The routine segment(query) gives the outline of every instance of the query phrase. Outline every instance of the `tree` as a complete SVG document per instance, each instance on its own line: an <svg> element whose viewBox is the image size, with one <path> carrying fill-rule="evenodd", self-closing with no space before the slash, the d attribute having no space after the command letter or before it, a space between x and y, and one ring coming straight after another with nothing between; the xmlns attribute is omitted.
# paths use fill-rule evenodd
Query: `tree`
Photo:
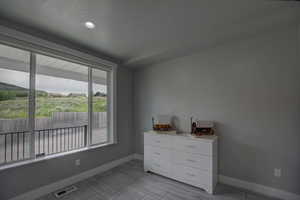
<svg viewBox="0 0 300 200"><path fill-rule="evenodd" d="M2 91L4 90L0 91L0 101L9 100L17 99L16 98L16 92L14 91Z"/></svg>
<svg viewBox="0 0 300 200"><path fill-rule="evenodd" d="M97 92L93 95L96 97L106 97L106 94L98 91L99 92Z"/></svg>

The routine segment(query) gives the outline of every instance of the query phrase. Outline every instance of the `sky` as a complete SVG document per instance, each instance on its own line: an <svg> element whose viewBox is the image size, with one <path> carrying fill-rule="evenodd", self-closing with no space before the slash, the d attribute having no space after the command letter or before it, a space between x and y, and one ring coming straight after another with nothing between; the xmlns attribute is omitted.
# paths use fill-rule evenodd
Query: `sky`
<svg viewBox="0 0 300 200"><path fill-rule="evenodd" d="M60 93L66 95L70 93L83 93L87 94L88 90L88 83L86 82L73 80L54 77L50 76L36 74L36 89L45 91L49 93ZM29 88L29 73L11 70L3 69L0 68L0 82L2 82L22 87L27 88ZM95 93L98 91L103 92L101 93L106 93L106 86L104 85L97 84L93 84L93 92Z"/></svg>

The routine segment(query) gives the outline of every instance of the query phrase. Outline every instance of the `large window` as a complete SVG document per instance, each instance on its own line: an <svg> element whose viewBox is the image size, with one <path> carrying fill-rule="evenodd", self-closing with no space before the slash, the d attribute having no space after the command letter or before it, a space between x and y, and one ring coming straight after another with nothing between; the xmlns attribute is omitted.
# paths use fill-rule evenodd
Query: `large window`
<svg viewBox="0 0 300 200"><path fill-rule="evenodd" d="M112 142L113 135L111 126L112 106L112 96L108 89L112 86L112 71L108 70L104 70L88 64L80 64L28 51L21 50L3 45L0 45L0 165L22 160L28 159L66 152Z"/></svg>

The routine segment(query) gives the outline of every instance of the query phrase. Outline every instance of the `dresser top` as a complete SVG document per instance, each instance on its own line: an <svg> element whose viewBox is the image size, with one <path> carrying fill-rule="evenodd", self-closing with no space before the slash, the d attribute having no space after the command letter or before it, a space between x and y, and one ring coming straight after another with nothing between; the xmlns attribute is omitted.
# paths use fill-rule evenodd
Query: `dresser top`
<svg viewBox="0 0 300 200"><path fill-rule="evenodd" d="M197 136L199 137L194 136L189 133L183 132L185 133L177 133L173 132L167 133L158 133L155 131L151 130L144 133L149 134L162 135L172 136L176 136L188 138L198 140L198 139L202 140L201 139L213 141L219 138L217 137L219 136L213 135L207 135Z"/></svg>

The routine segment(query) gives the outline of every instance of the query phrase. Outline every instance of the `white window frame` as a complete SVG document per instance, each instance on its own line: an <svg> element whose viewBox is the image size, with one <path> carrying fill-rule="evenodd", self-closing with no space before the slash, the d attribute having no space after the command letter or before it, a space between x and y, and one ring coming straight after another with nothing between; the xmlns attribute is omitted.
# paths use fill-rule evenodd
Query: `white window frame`
<svg viewBox="0 0 300 200"><path fill-rule="evenodd" d="M116 96L116 70L104 70L100 68L94 67L90 67L89 70L89 90L89 96L88 102L89 110L89 132L88 136L91 137L92 135L92 124L93 110L92 106L93 90L92 86L93 84L93 69L101 70L106 71L107 75L107 128L107 138L108 138L107 142L98 144L92 144L92 138L88 139L89 146L93 147L94 146L100 146L106 143L109 144L117 144L116 126L115 122L116 118L116 100L115 102Z"/></svg>
<svg viewBox="0 0 300 200"><path fill-rule="evenodd" d="M30 152L31 158L27 160L4 164L0 166L0 170L49 159L92 149L99 148L117 143L117 103L116 98L117 90L117 72L118 64L114 62L87 54L82 52L32 36L0 25L0 44L9 46L30 52L30 81L29 104L29 131L34 135L35 121L35 87L36 65L36 54L44 55L83 65L89 67L89 71L92 71L92 68L107 71L107 97L108 103L107 107L108 135L108 141L104 144L99 144L91 145L89 137L93 133L88 130L87 147L70 151L37 158L35 154L35 141L34 137L31 137L31 147ZM89 92L91 92L92 79L89 78ZM91 103L88 103L89 109L89 117L91 117L92 113L90 109ZM89 102L93 97L89 94ZM89 126L89 130L93 127ZM91 120L89 119L89 124Z"/></svg>

